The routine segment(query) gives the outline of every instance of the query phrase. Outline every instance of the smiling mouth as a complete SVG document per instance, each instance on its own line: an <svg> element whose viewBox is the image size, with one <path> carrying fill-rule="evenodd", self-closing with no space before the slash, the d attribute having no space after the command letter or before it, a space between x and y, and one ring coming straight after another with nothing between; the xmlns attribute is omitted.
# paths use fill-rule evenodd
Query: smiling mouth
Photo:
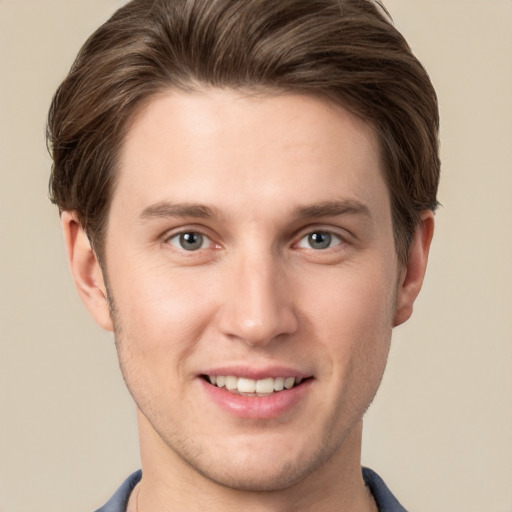
<svg viewBox="0 0 512 512"><path fill-rule="evenodd" d="M224 388L231 393L246 396L252 396L261 397L270 396L277 393L291 389L298 386L307 379L299 377L286 377L268 378L257 380L233 376L207 375L201 376L212 385L220 388Z"/></svg>

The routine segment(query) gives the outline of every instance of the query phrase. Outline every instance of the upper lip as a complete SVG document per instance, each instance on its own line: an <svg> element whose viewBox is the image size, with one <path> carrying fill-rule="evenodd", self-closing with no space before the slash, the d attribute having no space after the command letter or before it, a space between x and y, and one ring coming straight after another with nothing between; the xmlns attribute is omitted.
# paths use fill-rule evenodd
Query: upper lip
<svg viewBox="0 0 512 512"><path fill-rule="evenodd" d="M292 367L276 366L261 368L250 367L241 365L234 366L214 367L201 372L201 375L220 376L233 376L255 380L259 380L269 378L288 377L292 377L304 379L312 376L311 374Z"/></svg>

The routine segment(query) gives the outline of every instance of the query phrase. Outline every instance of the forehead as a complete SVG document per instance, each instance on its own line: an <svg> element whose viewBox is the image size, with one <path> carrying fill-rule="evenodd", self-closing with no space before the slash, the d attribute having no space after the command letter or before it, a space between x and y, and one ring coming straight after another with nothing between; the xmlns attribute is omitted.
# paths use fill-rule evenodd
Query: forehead
<svg viewBox="0 0 512 512"><path fill-rule="evenodd" d="M321 98L299 94L252 94L241 91L212 89L189 93L169 91L152 99L138 112L128 132L121 152L119 177L112 205L128 199L133 207L141 209L160 201L194 202L208 205L213 202L227 208L247 209L250 204L266 204L277 210L308 203L342 199L371 202L380 195L387 201L387 192L382 176L377 139L372 127L340 106Z"/></svg>

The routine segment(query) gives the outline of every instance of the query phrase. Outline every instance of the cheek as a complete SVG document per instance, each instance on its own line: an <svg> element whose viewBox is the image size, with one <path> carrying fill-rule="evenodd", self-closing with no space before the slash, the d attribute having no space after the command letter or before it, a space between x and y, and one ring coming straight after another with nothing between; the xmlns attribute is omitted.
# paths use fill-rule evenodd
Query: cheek
<svg viewBox="0 0 512 512"><path fill-rule="evenodd" d="M381 290L375 280L373 285L356 283L352 287L348 284L338 300L327 302L324 310L330 315L325 322L325 328L333 326L325 336L321 336L325 344L323 348L328 358L331 371L328 377L333 385L331 389L331 403L336 404L333 410L333 425L355 422L361 417L370 405L377 391L385 369L391 341L393 308L392 299L384 285Z"/></svg>
<svg viewBox="0 0 512 512"><path fill-rule="evenodd" d="M322 344L327 357L331 359L332 371L345 382L351 382L345 374L354 372L362 375L358 380L362 383L379 379L385 365L390 343L395 306L395 289L392 273L386 272L384 268L375 267L366 269L352 269L348 272L343 272L324 281L324 287L315 294L303 310L314 328L317 338Z"/></svg>
<svg viewBox="0 0 512 512"><path fill-rule="evenodd" d="M115 335L119 361L125 382L139 408L146 414L151 415L165 404L170 410L174 410L175 403L183 399L179 391L190 377L190 358L196 349L211 315L207 306L209 301L206 292L202 293L193 283L190 276L181 277L175 273L171 279L162 268L160 272L152 271L131 272L129 280L123 280L123 273L119 267L116 275L121 278L116 282L113 274L112 289L114 304L116 308Z"/></svg>
<svg viewBox="0 0 512 512"><path fill-rule="evenodd" d="M128 345L131 353L137 353L145 359L168 360L174 361L185 358L199 340L213 313L212 303L209 290L211 289L200 275L192 273L172 273L166 268L151 268L124 274L120 268L117 273L118 280L113 279L112 288L116 310L116 330L124 345ZM131 275L130 279L123 279L123 275Z"/></svg>
<svg viewBox="0 0 512 512"><path fill-rule="evenodd" d="M321 287L316 287L316 291L306 309L317 311L315 317L326 319L323 323L326 328L332 327L335 331L342 332L350 331L355 333L360 330L361 334L379 331L383 327L387 330L391 328L395 305L396 289L393 274L387 269L376 265L372 267L343 269L338 272L332 272L328 278L320 279L313 279L308 288L312 291L314 282L322 283Z"/></svg>

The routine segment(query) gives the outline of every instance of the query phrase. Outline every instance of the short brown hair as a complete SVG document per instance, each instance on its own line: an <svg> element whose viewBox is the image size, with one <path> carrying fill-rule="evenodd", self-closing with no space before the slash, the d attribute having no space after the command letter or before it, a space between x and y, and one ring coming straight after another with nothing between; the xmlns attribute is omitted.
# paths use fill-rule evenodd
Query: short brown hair
<svg viewBox="0 0 512 512"><path fill-rule="evenodd" d="M342 105L373 126L379 140L384 173L391 199L396 248L400 261L406 262L410 242L422 211L435 209L440 166L438 151L439 120L436 94L427 73L412 53L407 43L375 1L367 0L133 0L119 10L89 38L81 50L69 74L55 94L49 114L47 140L54 161L50 183L50 197L60 210L74 211L101 259L110 203L115 185L118 158L125 134L136 111L157 93L170 89L189 91L201 86L257 89L321 95Z"/></svg>

